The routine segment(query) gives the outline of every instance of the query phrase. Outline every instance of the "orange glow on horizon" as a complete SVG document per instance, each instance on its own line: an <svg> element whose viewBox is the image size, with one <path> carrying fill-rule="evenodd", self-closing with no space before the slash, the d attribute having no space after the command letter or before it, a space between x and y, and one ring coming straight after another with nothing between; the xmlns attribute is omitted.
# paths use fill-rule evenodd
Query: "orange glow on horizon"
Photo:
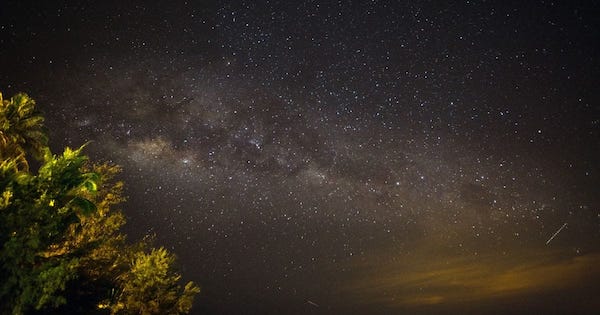
<svg viewBox="0 0 600 315"><path fill-rule="evenodd" d="M558 253L546 254L531 254L504 256L490 254L482 256L464 257L451 256L440 258L422 256L406 257L402 262L376 265L362 265L366 272L343 289L353 295L365 304L384 304L401 307L450 304L481 301L513 296L524 296L576 287L592 279L600 277L600 271L597 267L600 263L600 253L596 253L566 258Z"/></svg>

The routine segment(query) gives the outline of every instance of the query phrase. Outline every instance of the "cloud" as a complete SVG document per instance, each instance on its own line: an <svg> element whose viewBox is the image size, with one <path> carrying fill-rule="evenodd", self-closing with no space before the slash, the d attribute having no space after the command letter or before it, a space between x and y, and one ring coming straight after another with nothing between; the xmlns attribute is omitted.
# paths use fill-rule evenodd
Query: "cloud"
<svg viewBox="0 0 600 315"><path fill-rule="evenodd" d="M407 256L397 260L402 262L382 264L368 262L357 268L368 271L353 280L343 290L355 296L365 304L378 303L394 307L414 307L432 305L448 306L464 303L476 303L501 298L521 296L529 296L562 290L575 290L593 285L594 280L600 278L600 271L597 267L600 263L600 253L592 253L580 256L569 257L563 252L545 253L541 252L518 255L502 255L494 253L469 257L459 256L433 257L433 255ZM379 258L372 261L380 261Z"/></svg>

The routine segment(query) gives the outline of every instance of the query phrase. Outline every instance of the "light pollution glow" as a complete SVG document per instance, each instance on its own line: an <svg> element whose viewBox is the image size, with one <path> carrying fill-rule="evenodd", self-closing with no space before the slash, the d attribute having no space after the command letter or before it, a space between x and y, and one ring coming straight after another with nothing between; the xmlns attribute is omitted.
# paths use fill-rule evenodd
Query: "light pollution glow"
<svg viewBox="0 0 600 315"><path fill-rule="evenodd" d="M394 262L382 263L371 263L367 262L355 267L368 271L343 289L350 292L366 304L383 304L400 308L437 305L455 305L518 296L528 296L577 287L600 278L600 271L597 267L600 263L600 254L597 253L575 256L564 251L541 251L535 252L524 252L520 254L504 255L497 253L482 254L475 256L463 256L449 255L445 257L433 257L419 254L400 257ZM374 259L380 262L385 259Z"/></svg>

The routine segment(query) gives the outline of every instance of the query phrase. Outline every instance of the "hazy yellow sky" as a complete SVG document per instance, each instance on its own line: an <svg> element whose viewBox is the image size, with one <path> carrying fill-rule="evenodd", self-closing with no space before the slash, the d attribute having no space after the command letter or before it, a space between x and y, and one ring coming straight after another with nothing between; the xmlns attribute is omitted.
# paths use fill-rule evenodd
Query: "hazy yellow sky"
<svg viewBox="0 0 600 315"><path fill-rule="evenodd" d="M400 254L396 258L392 252L358 262L354 267L360 275L352 279L342 290L356 298L357 304L372 305L386 305L391 308L406 309L418 309L422 307L439 311L470 305L493 303L503 299L507 301L528 299L536 296L560 293L573 294L581 290L600 287L597 283L600 278L600 252L577 255L568 250L541 248L534 250L524 248L517 252L492 251L475 255L460 255L455 253L439 252L432 246L430 251L424 250L408 254ZM600 310L600 301L596 304Z"/></svg>

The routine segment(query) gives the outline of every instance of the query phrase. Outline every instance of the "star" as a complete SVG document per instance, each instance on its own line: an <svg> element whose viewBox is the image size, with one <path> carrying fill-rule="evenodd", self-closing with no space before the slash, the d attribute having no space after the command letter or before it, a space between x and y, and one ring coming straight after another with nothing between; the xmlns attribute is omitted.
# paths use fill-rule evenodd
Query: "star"
<svg viewBox="0 0 600 315"><path fill-rule="evenodd" d="M589 313L598 306L590 288L597 289L600 246L598 224L599 138L598 89L597 4L528 2L519 4L470 1L457 4L377 1L253 1L152 3L107 1L93 4L45 3L10 0L0 12L0 87L5 95L22 91L35 97L57 148L91 142L86 149L93 160L112 161L122 166L128 201L122 208L128 218L127 233L133 241L155 232L156 242L177 254L184 275L207 289L191 312L223 314L256 313L423 313L425 309L444 315L468 312L519 314L524 308L535 312ZM546 246L549 237L564 223L566 227Z"/></svg>

